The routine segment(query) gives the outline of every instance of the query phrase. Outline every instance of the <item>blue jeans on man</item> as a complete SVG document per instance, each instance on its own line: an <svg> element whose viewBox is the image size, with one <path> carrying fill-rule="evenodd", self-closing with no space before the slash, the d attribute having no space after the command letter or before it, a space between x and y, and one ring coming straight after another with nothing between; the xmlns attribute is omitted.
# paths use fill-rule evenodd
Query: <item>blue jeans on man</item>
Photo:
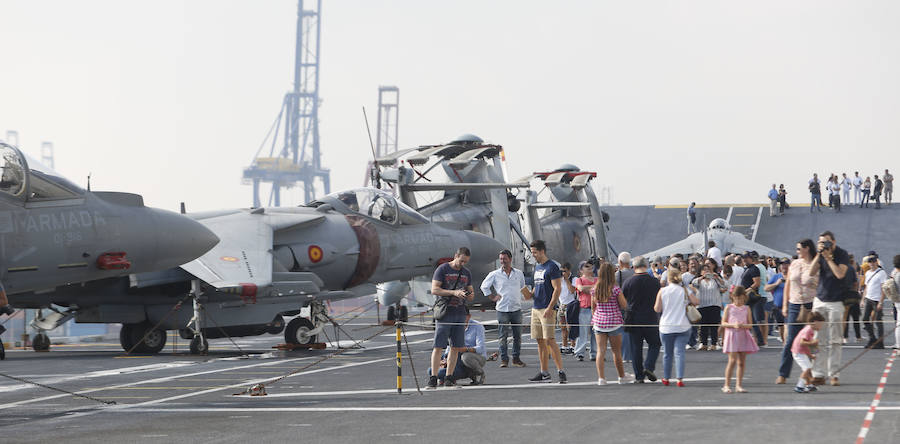
<svg viewBox="0 0 900 444"><path fill-rule="evenodd" d="M798 318L801 308L805 306L808 310L812 310L812 302L805 304L795 304L789 303L788 312L788 316L786 320L787 328L787 333L781 357L781 364L779 368L779 375L789 379L793 363L793 356L791 350L792 345L794 340L805 325L798 323Z"/></svg>
<svg viewBox="0 0 900 444"><path fill-rule="evenodd" d="M520 309L516 311L508 312L497 311L498 318L499 352L501 361L509 361L508 348L508 337L511 330L512 332L513 340L512 355L514 359L520 358L522 330L522 313Z"/></svg>
<svg viewBox="0 0 900 444"><path fill-rule="evenodd" d="M819 208L823 205L821 199L821 194L812 193L811 195L811 199L810 212L813 212L813 208L818 209L821 213L821 208Z"/></svg>
<svg viewBox="0 0 900 444"><path fill-rule="evenodd" d="M762 334L759 324L765 323L766 319L766 309L765 309L767 301L763 296L759 301L754 304L750 305L753 323L754 323L753 330L756 337L758 346L761 346L768 341Z"/></svg>
<svg viewBox="0 0 900 444"><path fill-rule="evenodd" d="M625 329L630 335L631 346L632 366L636 379L642 381L645 377L645 370L654 372L657 359L659 354L661 343L658 327L654 326L643 326L639 327L629 327ZM643 345L645 341L648 345L647 355L644 359L643 352Z"/></svg>

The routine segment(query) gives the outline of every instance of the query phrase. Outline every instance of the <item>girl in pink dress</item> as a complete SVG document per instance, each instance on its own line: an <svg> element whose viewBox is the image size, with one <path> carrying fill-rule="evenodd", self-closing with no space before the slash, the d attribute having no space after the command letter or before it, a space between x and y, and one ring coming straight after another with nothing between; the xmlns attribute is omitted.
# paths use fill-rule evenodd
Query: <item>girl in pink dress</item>
<svg viewBox="0 0 900 444"><path fill-rule="evenodd" d="M737 369L735 390L739 393L747 393L742 386L742 381L745 369L746 357L747 353L756 353L759 349L755 340L749 331L752 326L752 318L749 308L746 304L748 298L745 288L741 286L735 286L731 295L732 303L726 306L722 320L721 326L725 328L725 332L723 344L723 352L728 354L728 362L725 372L725 383L721 390L725 393L731 393L730 383L732 374L736 365Z"/></svg>

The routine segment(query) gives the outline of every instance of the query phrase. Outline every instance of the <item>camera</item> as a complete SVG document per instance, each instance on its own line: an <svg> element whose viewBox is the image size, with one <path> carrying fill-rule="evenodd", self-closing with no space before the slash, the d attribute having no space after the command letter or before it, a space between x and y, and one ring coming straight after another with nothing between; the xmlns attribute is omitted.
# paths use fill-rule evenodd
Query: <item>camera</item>
<svg viewBox="0 0 900 444"><path fill-rule="evenodd" d="M823 251L830 250L832 249L834 245L832 241L826 240L827 241L823 241L821 245L822 245L821 249L818 251Z"/></svg>
<svg viewBox="0 0 900 444"><path fill-rule="evenodd" d="M587 263L591 265L595 268L599 268L601 261L598 257L594 256L591 256L591 257L587 259Z"/></svg>

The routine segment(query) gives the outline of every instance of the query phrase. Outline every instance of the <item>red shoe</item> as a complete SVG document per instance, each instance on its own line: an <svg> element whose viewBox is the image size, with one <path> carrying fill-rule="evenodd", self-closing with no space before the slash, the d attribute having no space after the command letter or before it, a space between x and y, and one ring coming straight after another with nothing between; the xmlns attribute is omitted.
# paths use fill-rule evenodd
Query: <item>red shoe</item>
<svg viewBox="0 0 900 444"><path fill-rule="evenodd" d="M683 381L678 381L677 383L677 387L684 387L685 385Z"/></svg>
<svg viewBox="0 0 900 444"><path fill-rule="evenodd" d="M661 381L664 386L669 386L669 380L664 378L665 379L661 379Z"/></svg>

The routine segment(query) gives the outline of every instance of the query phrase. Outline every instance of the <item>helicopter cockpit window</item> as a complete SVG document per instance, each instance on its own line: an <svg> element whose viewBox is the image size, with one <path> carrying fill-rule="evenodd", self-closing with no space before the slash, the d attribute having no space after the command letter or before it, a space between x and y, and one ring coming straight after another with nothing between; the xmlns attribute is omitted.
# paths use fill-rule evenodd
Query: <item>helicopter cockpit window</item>
<svg viewBox="0 0 900 444"><path fill-rule="evenodd" d="M83 194L84 190L67 179L52 169L44 165L39 161L25 154L29 169L30 187L30 193L29 200L61 199L76 198Z"/></svg>
<svg viewBox="0 0 900 444"><path fill-rule="evenodd" d="M23 196L25 185L25 171L21 159L16 150L6 145L0 145L0 168L2 168L2 173L0 173L0 191L15 196Z"/></svg>

